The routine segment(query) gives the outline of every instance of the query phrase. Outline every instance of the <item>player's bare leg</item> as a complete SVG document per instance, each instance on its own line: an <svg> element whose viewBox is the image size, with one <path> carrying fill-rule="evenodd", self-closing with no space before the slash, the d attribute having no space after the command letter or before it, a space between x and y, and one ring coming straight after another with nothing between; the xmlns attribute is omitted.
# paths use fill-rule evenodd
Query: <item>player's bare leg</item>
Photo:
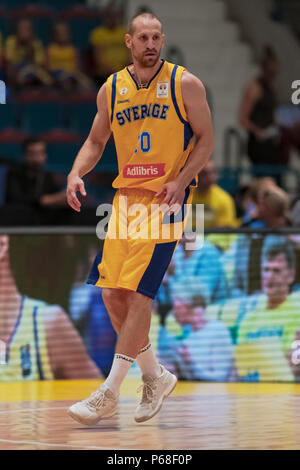
<svg viewBox="0 0 300 470"><path fill-rule="evenodd" d="M175 376L167 371L164 367L158 364L150 346L144 346L149 344L149 334L151 319L151 308L152 300L144 295L131 291L127 291L127 298L122 297L128 307L127 314L120 330L114 358L110 373L103 385L87 399L72 406L69 410L69 414L78 421L85 424L96 424L100 419L111 416L116 412L118 401L119 389L131 366L141 349L140 359L144 354L147 355L143 362L148 364L148 359L154 359L154 367L151 375L144 374L142 378L144 383L142 400L137 409L135 415L135 420L138 422L146 421L156 414L160 409L163 401L172 391L176 384L177 380ZM108 304L108 296L106 296L107 303L112 310L112 302Z"/></svg>
<svg viewBox="0 0 300 470"><path fill-rule="evenodd" d="M128 291L122 289L102 288L102 297L110 318L113 327L116 333L119 334L121 328L126 318L128 308L127 303Z"/></svg>
<svg viewBox="0 0 300 470"><path fill-rule="evenodd" d="M113 327L118 335L127 316L128 305L127 307L128 290L120 289L103 288L102 293L103 300L110 317ZM160 375L161 371L159 364L153 352L148 335L143 344L141 349L140 349L136 359L141 370L142 374L156 377Z"/></svg>

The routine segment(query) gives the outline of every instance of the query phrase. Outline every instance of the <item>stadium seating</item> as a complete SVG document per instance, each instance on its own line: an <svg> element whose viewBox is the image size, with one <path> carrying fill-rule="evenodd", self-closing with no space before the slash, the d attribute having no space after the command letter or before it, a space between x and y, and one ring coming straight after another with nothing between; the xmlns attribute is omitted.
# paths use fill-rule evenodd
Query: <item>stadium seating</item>
<svg viewBox="0 0 300 470"><path fill-rule="evenodd" d="M48 157L46 165L47 169L54 172L64 173L68 173L70 171L75 158L82 144L76 143L51 143L47 145L47 153Z"/></svg>
<svg viewBox="0 0 300 470"><path fill-rule="evenodd" d="M0 157L10 158L16 161L20 161L22 153L21 148L22 143L26 137L25 133L15 129L7 129L0 132Z"/></svg>
<svg viewBox="0 0 300 470"><path fill-rule="evenodd" d="M32 89L19 94L17 102L18 104L18 111L20 116L21 128L24 131L37 134L45 132L58 127L63 127L65 118L64 111L64 106L61 100L61 96L58 92L50 90L49 91L45 91L37 89Z"/></svg>
<svg viewBox="0 0 300 470"><path fill-rule="evenodd" d="M0 207L5 204L6 185L6 180L8 169L8 165L0 162Z"/></svg>
<svg viewBox="0 0 300 470"><path fill-rule="evenodd" d="M5 106L5 110L1 108L0 117L0 131L1 131L8 128L12 128L16 126L17 112L15 111L17 111L16 107L14 103L7 103Z"/></svg>
<svg viewBox="0 0 300 470"><path fill-rule="evenodd" d="M68 8L61 11L61 16L64 20L68 22L70 28L72 41L77 48L81 50L86 50L89 45L89 39L91 31L95 28L102 24L103 21L101 12L98 9L88 8L82 5L76 5L71 8Z"/></svg>

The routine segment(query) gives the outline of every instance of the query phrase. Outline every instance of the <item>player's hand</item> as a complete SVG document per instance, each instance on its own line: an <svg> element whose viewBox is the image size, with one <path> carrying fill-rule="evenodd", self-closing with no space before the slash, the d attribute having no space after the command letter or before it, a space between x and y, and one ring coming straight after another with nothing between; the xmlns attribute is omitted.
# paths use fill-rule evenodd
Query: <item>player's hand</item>
<svg viewBox="0 0 300 470"><path fill-rule="evenodd" d="M178 214L182 208L183 203L185 195L185 190L178 186L177 181L173 181L163 184L162 188L156 193L156 197L163 195L164 197L162 204L167 204L170 208L168 214L171 215L171 213Z"/></svg>
<svg viewBox="0 0 300 470"><path fill-rule="evenodd" d="M84 183L82 179L78 176L77 175L73 175L70 173L68 177L67 191L67 201L68 203L75 211L80 212L81 203L77 197L76 193L77 193L78 190L80 192L82 196L86 196L86 193Z"/></svg>

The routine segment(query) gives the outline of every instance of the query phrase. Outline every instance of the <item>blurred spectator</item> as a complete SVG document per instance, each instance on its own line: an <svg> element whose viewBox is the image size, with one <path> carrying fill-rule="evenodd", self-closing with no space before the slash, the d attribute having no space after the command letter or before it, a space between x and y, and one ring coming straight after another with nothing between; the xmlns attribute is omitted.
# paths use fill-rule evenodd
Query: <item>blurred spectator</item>
<svg viewBox="0 0 300 470"><path fill-rule="evenodd" d="M279 71L279 62L276 55L270 46L266 46L263 53L260 63L261 70L260 75L252 80L245 89L242 99L240 110L240 123L248 133L248 156L254 166L254 173L258 176L269 176L270 169L263 167L266 165L278 165L280 162L280 139L279 130L275 121L275 113L277 105L277 93L275 81Z"/></svg>
<svg viewBox="0 0 300 470"><path fill-rule="evenodd" d="M53 39L47 50L47 68L53 79L55 85L67 91L70 91L79 86L84 89L91 89L93 85L90 79L80 72L79 52L78 51L71 41L69 28L68 24L60 20L59 22L55 23L53 29Z"/></svg>
<svg viewBox="0 0 300 470"><path fill-rule="evenodd" d="M252 214L252 218L243 224L243 227L260 228L278 228L291 226L291 220L289 215L290 201L288 194L276 185L271 185L267 186L264 186L259 190L256 210Z"/></svg>
<svg viewBox="0 0 300 470"><path fill-rule="evenodd" d="M298 303L300 299L291 292L292 286L295 280L296 264L294 245L285 241L280 241L273 236L265 239L261 261L261 289L263 293L255 309L248 311L239 326L235 354L236 366L235 379L246 381L291 381L295 379L299 381L299 367L292 364L290 360L292 344L299 332L300 323Z"/></svg>
<svg viewBox="0 0 300 470"><path fill-rule="evenodd" d="M41 300L27 296L20 292L16 281L14 267L14 254L18 249L15 242L16 238L0 234L0 336L9 347L5 367L0 367L0 382L15 382L35 380L72 379L84 378L89 379L100 379L104 377L88 355L81 338L65 312L60 305L47 303ZM41 252L39 256L46 255Z"/></svg>
<svg viewBox="0 0 300 470"><path fill-rule="evenodd" d="M231 337L229 331L223 322L215 320L211 321L207 318L205 302L200 294L199 296L194 296L190 304L184 303L175 303L174 308L174 316L176 320L183 328L183 335L180 337L168 333L166 327L161 326L159 333L158 353L161 361L178 375L179 379L196 380L225 381L228 376L232 359L233 351L233 347Z"/></svg>
<svg viewBox="0 0 300 470"><path fill-rule="evenodd" d="M32 22L27 19L22 19L17 23L16 30L16 34L8 37L5 44L5 57L7 68L6 68L8 82L15 86L20 87L37 84L52 85L52 80L45 68L45 52L41 41L35 37Z"/></svg>
<svg viewBox="0 0 300 470"><path fill-rule="evenodd" d="M193 204L204 204L204 212L205 216L204 223L204 228L227 227L238 227L238 221L236 217L235 205L233 199L229 194L216 184L217 182L217 174L213 160L211 158L208 163L198 175L198 187L196 188L193 200ZM193 229L195 229L195 221L193 221Z"/></svg>
<svg viewBox="0 0 300 470"><path fill-rule="evenodd" d="M125 47L124 37L127 31L125 27L122 24L122 10L112 4L107 8L105 17L106 21L106 27L99 26L92 31L90 37L90 42L93 48L93 69L92 74L96 82L99 86L104 83L109 75L121 69L129 63L129 50Z"/></svg>
<svg viewBox="0 0 300 470"><path fill-rule="evenodd" d="M242 223L246 224L253 219L256 215L258 201L259 191L263 188L265 188L277 186L275 180L269 177L262 178L253 178L249 185L241 189L236 199L239 215L242 219Z"/></svg>
<svg viewBox="0 0 300 470"><path fill-rule="evenodd" d="M45 143L38 137L31 137L26 139L23 145L23 150L25 162L11 169L8 175L7 184L6 203L12 218L16 218L23 217L18 221L21 223L44 223L55 224L59 219L57 209L66 207L66 212L67 210L65 191L60 191L56 184L52 174L44 170L44 166L47 158L46 147Z"/></svg>

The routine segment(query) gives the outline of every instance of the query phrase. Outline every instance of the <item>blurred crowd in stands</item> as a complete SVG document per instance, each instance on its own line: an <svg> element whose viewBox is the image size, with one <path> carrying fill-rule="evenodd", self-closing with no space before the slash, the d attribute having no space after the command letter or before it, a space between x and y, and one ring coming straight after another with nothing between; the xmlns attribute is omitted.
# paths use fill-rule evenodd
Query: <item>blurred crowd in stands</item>
<svg viewBox="0 0 300 470"><path fill-rule="evenodd" d="M23 91L28 87L37 85L56 88L65 92L95 90L105 81L108 76L129 63L129 54L124 42L124 36L126 29L123 25L122 10L113 3L109 4L105 10L91 9L79 4L72 7L60 10L54 10L46 6L40 6L34 3L11 12L7 22L10 26L6 35L0 30L1 75L10 89ZM1 13L3 21L5 13Z"/></svg>
<svg viewBox="0 0 300 470"><path fill-rule="evenodd" d="M17 0L15 9L12 2L7 2L7 8L0 9L0 79L5 80L8 90L6 106L0 108L0 225L95 225L97 221L95 207L102 202L111 202L114 192L110 186L118 170L113 142L108 143L106 151L95 171L86 178L88 197L85 201L80 215L73 213L67 206L64 192L66 176L79 149L87 135L96 112L95 101L97 91L108 76L130 63L130 54L124 43L124 13L118 1L105 2L105 8L86 6L84 2L56 1L40 6L38 2L31 4ZM276 79L280 71L280 63L272 47L266 46L260 61L260 72L245 87L240 106L239 122L247 135L246 151L251 167L249 173L252 177L247 185L236 184L229 188L224 167L217 172L213 158L199 175L199 184L194 197L194 204L205 204L205 228L277 228L300 224L300 185L298 198L289 196L284 177L288 170L292 151L300 152L300 126L299 107L294 106L295 115L288 124L279 125L275 115L279 105Z"/></svg>

